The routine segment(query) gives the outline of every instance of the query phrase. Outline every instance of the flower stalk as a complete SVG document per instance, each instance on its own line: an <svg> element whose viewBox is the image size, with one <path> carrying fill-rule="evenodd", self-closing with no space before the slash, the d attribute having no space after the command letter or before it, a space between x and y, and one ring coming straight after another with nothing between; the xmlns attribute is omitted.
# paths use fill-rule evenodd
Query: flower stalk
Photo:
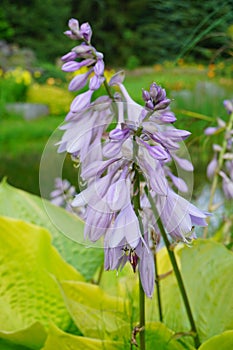
<svg viewBox="0 0 233 350"><path fill-rule="evenodd" d="M157 298L158 306L159 318L160 322L163 322L162 303L161 297L160 284L160 277L158 273L157 259L157 255L155 249L154 250L154 256L155 274L155 280L156 288Z"/></svg>
<svg viewBox="0 0 233 350"><path fill-rule="evenodd" d="M140 346L140 350L144 350L146 349L145 336L145 294L141 281L140 274L139 276L139 313L140 321L139 330Z"/></svg>
<svg viewBox="0 0 233 350"><path fill-rule="evenodd" d="M141 278L139 273L138 271L139 281L139 328L140 348L141 350L145 350L146 349L145 336L145 293L142 285ZM134 210L139 222L140 229L143 236L143 226L139 211L140 209L140 176L138 171L137 171L135 163L133 163L133 167L135 171L134 182L134 187L133 204ZM134 143L134 150L137 154L137 146L135 142Z"/></svg>
<svg viewBox="0 0 233 350"><path fill-rule="evenodd" d="M197 330L189 301L187 294L181 274L179 269L178 266L174 252L170 247L170 243L162 223L160 218L158 216L156 208L152 197L147 187L146 186L145 190L153 212L156 217L157 217L159 218L157 220L158 225L167 250L177 281L180 291L185 307L187 314L191 327L191 334L193 331L194 335L194 339L195 347L197 348L201 345L199 338L197 331Z"/></svg>
<svg viewBox="0 0 233 350"><path fill-rule="evenodd" d="M69 30L65 32L67 36L80 42L71 51L62 57L64 71L73 72L87 66L87 73L76 75L69 84L70 91L80 91L84 86L88 86L87 91L78 94L71 104L70 109L61 128L64 132L58 148L58 152L68 152L73 160L81 164L80 178L86 187L74 197L71 206L75 208L84 207L84 238L94 242L102 238L104 247L104 270L120 270L129 262L134 272L139 271L139 295L140 323L133 331L131 345L136 345L135 335L140 332L140 350L145 350L145 295L151 299L154 294L154 287L156 279L160 319L162 322L162 309L156 260L154 259L155 247L161 235L164 239L177 279L195 337L195 344L199 345L199 341L187 296L174 254L171 250L167 234L176 241L189 242L195 235L192 230L193 226L205 226L206 213L201 211L177 193L173 187L184 193L189 190L184 180L174 175L169 167L172 160L189 173L194 168L189 161L178 156L180 144L190 135L189 131L176 129L172 124L177 120L170 108L170 100L166 95L166 90L154 82L150 86L149 90L143 90L142 95L144 106L137 104L130 96L124 85L124 71L116 72L108 82L104 73L105 66L104 55L91 45L92 30L88 23L79 24L77 19L69 19ZM106 93L95 99L95 92L105 85ZM153 232L158 232L158 240L154 241ZM144 189L151 189L151 198L149 192ZM160 217L157 221L158 213Z"/></svg>
<svg viewBox="0 0 233 350"><path fill-rule="evenodd" d="M215 170L211 187L210 193L210 197L208 207L208 211L213 213L215 206L213 205L215 193L217 189L219 177L219 173L221 170L223 166L224 160L224 156L227 150L227 148L228 140L224 136L220 152L218 158L217 167ZM233 127L233 111L230 115L228 123L225 129L225 134L229 134L231 131ZM204 230L203 238L207 238L208 234L208 226L206 226ZM206 221L209 223L210 217L208 217Z"/></svg>

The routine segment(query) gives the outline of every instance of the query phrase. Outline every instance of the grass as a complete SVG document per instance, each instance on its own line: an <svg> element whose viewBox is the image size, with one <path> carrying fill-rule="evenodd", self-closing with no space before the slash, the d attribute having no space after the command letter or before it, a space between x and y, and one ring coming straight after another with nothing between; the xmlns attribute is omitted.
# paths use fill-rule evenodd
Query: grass
<svg viewBox="0 0 233 350"><path fill-rule="evenodd" d="M193 161L196 166L198 172L204 169L206 163L210 158L210 142L207 141L203 133L203 129L211 124L215 124L216 117L220 117L226 118L227 116L222 104L223 100L227 98L232 98L231 84L232 80L225 77L209 78L207 68L193 67L173 67L168 65L166 66L158 66L127 72L126 77L125 84L133 99L139 103L143 103L141 96L142 88L148 89L150 85L153 81L161 85L166 89L168 97L172 99L172 108L176 114L177 118L176 127L185 129L192 132L192 136L188 139L187 144L189 150ZM7 176L8 180L11 184L29 191L35 193L39 194L38 176L40 159L44 148L49 138L55 129L63 122L65 114L59 115L52 115L35 120L27 121L20 116L6 115L3 112L0 122L1 126L0 139L0 147L1 151L0 158L1 163L0 172L0 178ZM65 165L64 176L71 180L73 177L71 164L67 161Z"/></svg>

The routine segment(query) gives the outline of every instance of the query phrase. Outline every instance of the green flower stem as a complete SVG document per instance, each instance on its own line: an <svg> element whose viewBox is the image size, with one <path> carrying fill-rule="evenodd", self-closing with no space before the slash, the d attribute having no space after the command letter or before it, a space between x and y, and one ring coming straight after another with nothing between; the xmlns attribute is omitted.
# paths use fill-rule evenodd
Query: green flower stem
<svg viewBox="0 0 233 350"><path fill-rule="evenodd" d="M139 330L140 344L140 350L144 350L146 349L145 336L145 293L143 289L140 277L139 275L139 299L140 313L139 318L140 316L140 323L139 327L140 331Z"/></svg>
<svg viewBox="0 0 233 350"><path fill-rule="evenodd" d="M213 211L213 206L214 196L218 185L219 173L223 165L224 159L224 154L226 153L227 145L227 141L225 137L224 137L221 150L219 154L218 161L218 165L214 175L212 183L210 192L210 196L208 208L208 211L211 212ZM231 113L227 126L225 130L225 134L231 131L233 127L233 113ZM204 230L204 234L203 237L206 238L208 234L208 226L206 226ZM210 219L210 217L208 217L206 221L207 221L207 225L209 223Z"/></svg>
<svg viewBox="0 0 233 350"><path fill-rule="evenodd" d="M140 275L138 272L139 278L139 315L140 321L139 328L140 346L140 350L144 350L146 349L145 336L145 293L143 289L140 277ZM133 204L136 216L137 216L139 222L140 230L143 236L143 225L141 217L139 213L140 207L140 176L135 163L133 163L134 176L133 195ZM137 151L137 146L135 141L134 143L134 148L135 154Z"/></svg>
<svg viewBox="0 0 233 350"><path fill-rule="evenodd" d="M195 347L197 348L199 347L201 343L200 342L195 323L192 313L190 305L181 274L179 269L178 266L175 255L173 250L170 249L170 243L160 218L158 215L153 199L147 187L145 187L145 191L147 195L149 201L151 205L151 208L154 214L157 219L158 217L157 222L166 247L168 252L169 257L172 264L173 268L177 281L180 291L186 310L187 314L191 327L191 332L195 333L194 337Z"/></svg>
<svg viewBox="0 0 233 350"><path fill-rule="evenodd" d="M157 259L156 251L154 251L154 257L155 275L155 281L156 285L157 299L158 304L159 318L160 322L163 322L162 305L161 296L160 285L160 281L158 272Z"/></svg>
<svg viewBox="0 0 233 350"><path fill-rule="evenodd" d="M106 80L106 76L104 82L104 86L106 90L106 91L110 98L114 101L114 97L108 84Z"/></svg>

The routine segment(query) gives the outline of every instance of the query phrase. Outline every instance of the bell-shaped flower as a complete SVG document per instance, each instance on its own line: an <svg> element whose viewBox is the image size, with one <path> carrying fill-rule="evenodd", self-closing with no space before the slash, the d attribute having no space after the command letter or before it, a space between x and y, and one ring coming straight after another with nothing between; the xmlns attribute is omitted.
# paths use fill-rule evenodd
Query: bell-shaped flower
<svg viewBox="0 0 233 350"><path fill-rule="evenodd" d="M108 86L113 86L115 85L122 84L124 80L125 76L125 72L124 71L120 71L118 72L112 76L108 84L110 85Z"/></svg>
<svg viewBox="0 0 233 350"><path fill-rule="evenodd" d="M71 81L69 84L69 87L68 87L70 91L76 91L82 89L87 83L89 76L92 72L92 69L91 69L85 73L76 75Z"/></svg>
<svg viewBox="0 0 233 350"><path fill-rule="evenodd" d="M72 51L76 53L78 58L87 58L85 59L91 58L91 59L95 58L95 52L96 52L95 48L89 45L83 44L82 44L73 48Z"/></svg>
<svg viewBox="0 0 233 350"><path fill-rule="evenodd" d="M107 246L104 247L104 269L107 270L118 270L119 268L122 269L127 262L128 260L128 256L129 255L125 254L127 248L123 242L121 242L118 246L114 248L110 248ZM108 241L107 235L106 234L105 241Z"/></svg>
<svg viewBox="0 0 233 350"><path fill-rule="evenodd" d="M233 179L231 179L224 173L226 172L220 171L219 174L222 178L223 180L222 184L223 188L223 192L224 192L226 198L229 199L233 199Z"/></svg>
<svg viewBox="0 0 233 350"><path fill-rule="evenodd" d="M93 92L92 90L89 90L85 92L75 97L75 98L72 102L70 108L71 112L76 113L77 113L83 110L89 106L91 101L91 99Z"/></svg>
<svg viewBox="0 0 233 350"><path fill-rule="evenodd" d="M218 166L218 162L216 152L213 158L210 162L207 167L207 176L209 180L213 179L213 178Z"/></svg>
<svg viewBox="0 0 233 350"><path fill-rule="evenodd" d="M141 169L144 175L147 182L150 186L152 190L156 193L160 195L166 195L168 190L168 184L165 173L164 169L159 161L151 157L149 153L144 149L146 148L142 148L139 150L139 154L137 159Z"/></svg>
<svg viewBox="0 0 233 350"><path fill-rule="evenodd" d="M110 228L109 240L108 245L110 248L114 248L118 246L123 239L125 239L128 244L133 248L135 248L138 244L142 236L141 235L138 219L135 213L131 204L130 202L126 207L123 208L117 216L115 220L112 228Z"/></svg>
<svg viewBox="0 0 233 350"><path fill-rule="evenodd" d="M90 43L92 34L92 30L90 24L86 22L87 23L83 23L80 27L80 33L85 40L89 43Z"/></svg>
<svg viewBox="0 0 233 350"><path fill-rule="evenodd" d="M105 69L104 61L101 59L97 60L97 61L94 67L94 73L98 76L100 76L104 74L104 67Z"/></svg>
<svg viewBox="0 0 233 350"><path fill-rule="evenodd" d="M119 211L126 207L130 202L131 198L130 197L130 193L131 183L129 178L125 178L125 176L124 172L123 172L118 180L113 182L109 187L106 195L106 199L109 206L112 211Z"/></svg>
<svg viewBox="0 0 233 350"><path fill-rule="evenodd" d="M71 18L68 23L68 25L72 33L75 37L77 39L82 39L82 35L80 34L79 21L77 19Z"/></svg>
<svg viewBox="0 0 233 350"><path fill-rule="evenodd" d="M106 201L105 200L101 200L98 204L99 205L88 205L85 214L85 220L84 237L89 239L93 242L97 241L99 238L105 234L111 225L114 215L112 211L110 209Z"/></svg>
<svg viewBox="0 0 233 350"><path fill-rule="evenodd" d="M77 54L76 53L71 51L72 52L69 52L61 57L61 60L64 62L74 61L77 57ZM63 70L63 65L62 68Z"/></svg>
<svg viewBox="0 0 233 350"><path fill-rule="evenodd" d="M142 140L138 138L137 139L137 143L140 145L144 146L147 150L151 157L157 160L164 161L169 159L170 158L168 153L160 144L154 145L150 145Z"/></svg>
<svg viewBox="0 0 233 350"><path fill-rule="evenodd" d="M80 63L75 61L69 61L65 63L64 63L62 67L62 70L66 72L73 72L79 69L80 67Z"/></svg>
<svg viewBox="0 0 233 350"><path fill-rule="evenodd" d="M143 288L146 295L151 298L153 296L155 281L155 271L154 260L153 255L149 248L141 240L135 250L136 253L139 258L139 269L140 277Z"/></svg>
<svg viewBox="0 0 233 350"><path fill-rule="evenodd" d="M229 114L233 113L233 100L224 100L223 105L224 103L224 106L226 109L228 113Z"/></svg>
<svg viewBox="0 0 233 350"><path fill-rule="evenodd" d="M172 154L171 152L172 157L177 164L184 170L189 171L193 171L194 169L192 163L187 159L181 158L177 156L173 151Z"/></svg>
<svg viewBox="0 0 233 350"><path fill-rule="evenodd" d="M104 160L98 160L89 164L85 169L82 169L81 176L84 180L88 180L92 178L99 177L101 176L108 167L119 160L119 158L112 158L114 159ZM122 164L117 164L118 167L122 166L120 165Z"/></svg>
<svg viewBox="0 0 233 350"><path fill-rule="evenodd" d="M89 89L92 91L98 90L104 81L106 79L102 76L100 76L94 75L90 80L89 85Z"/></svg>
<svg viewBox="0 0 233 350"><path fill-rule="evenodd" d="M184 193L188 192L188 187L184 180L181 178L176 176L169 171L167 171L167 174L170 178L175 187L180 191Z"/></svg>
<svg viewBox="0 0 233 350"><path fill-rule="evenodd" d="M183 198L170 189L169 190L167 196L157 196L156 203L157 210L166 231L172 238L177 240L181 240L185 242L191 238L196 238L192 230L194 225L203 226L207 226L205 220L209 214L203 212Z"/></svg>

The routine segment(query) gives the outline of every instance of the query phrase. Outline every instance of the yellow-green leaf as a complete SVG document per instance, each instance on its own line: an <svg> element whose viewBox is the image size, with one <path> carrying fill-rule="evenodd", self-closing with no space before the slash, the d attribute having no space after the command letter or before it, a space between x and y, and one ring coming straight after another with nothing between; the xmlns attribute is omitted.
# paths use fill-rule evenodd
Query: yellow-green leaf
<svg viewBox="0 0 233 350"><path fill-rule="evenodd" d="M55 206L46 200L11 186L4 179L0 184L0 215L21 219L48 229L52 236L52 242L64 259L73 266L88 280L90 280L99 266L103 263L103 249L99 249L92 247L87 248L83 237L84 224L82 220L75 215L73 215L62 208ZM71 239L67 237L73 237Z"/></svg>
<svg viewBox="0 0 233 350"><path fill-rule="evenodd" d="M69 311L78 328L80 329L84 336L92 337L102 339L120 340L129 338L130 334L130 320L131 318L129 309L128 300L117 297L111 296L102 290L99 286L87 283L81 282L66 281L61 283L61 286L66 304Z"/></svg>
<svg viewBox="0 0 233 350"><path fill-rule="evenodd" d="M127 349L122 342L108 340L104 340L85 337L75 336L64 332L54 326L51 326L48 337L44 346L41 350L83 350L81 349L90 350L120 350Z"/></svg>
<svg viewBox="0 0 233 350"><path fill-rule="evenodd" d="M71 319L63 300L57 280L71 279L76 280L83 280L83 277L70 265L65 262L56 250L51 244L51 237L48 231L38 226L27 223L23 221L5 217L0 217L0 257L1 261L0 268L0 338L8 339L17 343L34 348L39 348L43 343L49 323L52 321L60 327L65 330L70 326Z"/></svg>
<svg viewBox="0 0 233 350"><path fill-rule="evenodd" d="M200 346L199 350L229 350L233 349L233 330L228 330L230 331L226 331L221 334L215 336L211 338L204 343Z"/></svg>
<svg viewBox="0 0 233 350"><path fill-rule="evenodd" d="M208 240L199 239L190 247L184 246L176 250L176 254L190 302L200 338L202 342L226 330L233 329L233 295L232 291L233 281L233 253L225 248L222 244ZM170 274L160 282L164 320L168 327L178 332L186 332L190 330L190 326L175 278L174 273ZM166 251L162 250L158 255L158 260L159 274L161 275L171 271L171 265ZM147 319L153 321L158 319L158 315L153 311L157 308L156 301L156 295L153 299L147 303Z"/></svg>
<svg viewBox="0 0 233 350"><path fill-rule="evenodd" d="M163 324L159 322L153 322L146 324L146 346L148 350L185 350L185 349L189 350L193 350L195 349L191 346L186 346L181 343L180 340L176 340L175 335L175 333L169 329Z"/></svg>

